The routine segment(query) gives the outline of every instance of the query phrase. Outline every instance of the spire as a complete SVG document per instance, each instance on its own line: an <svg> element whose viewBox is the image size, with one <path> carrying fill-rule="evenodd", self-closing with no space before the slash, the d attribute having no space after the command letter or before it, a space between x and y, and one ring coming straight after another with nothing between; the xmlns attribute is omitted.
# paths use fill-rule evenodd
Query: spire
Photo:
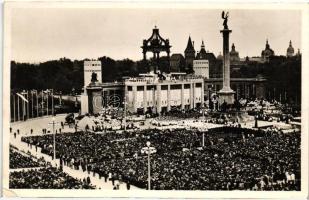
<svg viewBox="0 0 309 200"><path fill-rule="evenodd" d="M186 49L184 50L187 51L195 51L193 45L190 35L189 37Z"/></svg>
<svg viewBox="0 0 309 200"><path fill-rule="evenodd" d="M266 39L266 49L269 49L270 47L269 42L268 44L268 39Z"/></svg>
<svg viewBox="0 0 309 200"><path fill-rule="evenodd" d="M201 48L205 48L204 41L202 39L202 43Z"/></svg>
<svg viewBox="0 0 309 200"><path fill-rule="evenodd" d="M292 43L290 39L289 46L292 47Z"/></svg>
<svg viewBox="0 0 309 200"><path fill-rule="evenodd" d="M235 46L233 42L232 45L232 51L235 51Z"/></svg>

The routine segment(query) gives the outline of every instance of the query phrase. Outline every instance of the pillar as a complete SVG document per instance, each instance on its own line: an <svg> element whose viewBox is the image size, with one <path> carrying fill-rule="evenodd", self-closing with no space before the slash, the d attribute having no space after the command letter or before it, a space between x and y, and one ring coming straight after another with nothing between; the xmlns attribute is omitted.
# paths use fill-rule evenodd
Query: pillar
<svg viewBox="0 0 309 200"><path fill-rule="evenodd" d="M143 92L143 112L145 113L147 110L147 87L145 84Z"/></svg>
<svg viewBox="0 0 309 200"><path fill-rule="evenodd" d="M159 113L160 115L161 111L161 85L157 85L156 87L157 91L157 104L156 105L157 109L157 113Z"/></svg>
<svg viewBox="0 0 309 200"><path fill-rule="evenodd" d="M193 89L194 91L193 84L193 83L190 83L190 109L193 109L194 107L194 96Z"/></svg>
<svg viewBox="0 0 309 200"><path fill-rule="evenodd" d="M133 112L137 112L136 101L137 103L136 95L137 97L137 86L132 86L133 94Z"/></svg>
<svg viewBox="0 0 309 200"><path fill-rule="evenodd" d="M204 85L205 87L204 82L202 82L201 95L201 105L204 109Z"/></svg>
<svg viewBox="0 0 309 200"><path fill-rule="evenodd" d="M167 111L169 112L171 108L170 101L171 101L170 98L171 100L170 95L170 84L168 84L167 97Z"/></svg>
<svg viewBox="0 0 309 200"><path fill-rule="evenodd" d="M229 91L230 89L231 91L230 84L230 62L229 45L229 35L232 31L228 29L225 29L220 31L223 35L223 90Z"/></svg>
<svg viewBox="0 0 309 200"><path fill-rule="evenodd" d="M224 29L220 31L222 33L223 37L223 85L222 89L218 92L219 98L219 102L220 106L223 102L225 102L230 105L234 103L234 93L235 93L230 87L230 63L229 44L229 34L233 31L226 28L224 28Z"/></svg>
<svg viewBox="0 0 309 200"><path fill-rule="evenodd" d="M182 82L181 87L181 108L183 111L184 107L184 85Z"/></svg>

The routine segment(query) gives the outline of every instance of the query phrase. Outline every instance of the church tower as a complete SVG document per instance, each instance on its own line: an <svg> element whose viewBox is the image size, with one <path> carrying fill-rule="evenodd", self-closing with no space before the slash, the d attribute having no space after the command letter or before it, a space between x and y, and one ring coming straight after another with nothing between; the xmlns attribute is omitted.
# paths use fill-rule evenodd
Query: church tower
<svg viewBox="0 0 309 200"><path fill-rule="evenodd" d="M240 61L239 54L239 53L240 52L236 51L234 43L232 44L232 48L230 52L230 61L232 62L236 61Z"/></svg>
<svg viewBox="0 0 309 200"><path fill-rule="evenodd" d="M268 42L268 38L266 41L265 49L262 51L261 55L263 63L264 62L269 62L270 58L271 57L275 55L274 51L270 48L270 46Z"/></svg>
<svg viewBox="0 0 309 200"><path fill-rule="evenodd" d="M287 57L291 57L294 56L294 48L293 48L291 40L290 39L289 46L287 49L287 55L286 53Z"/></svg>
<svg viewBox="0 0 309 200"><path fill-rule="evenodd" d="M186 62L185 69L186 71L190 69L193 69L193 61L195 58L195 52L196 52L194 48L193 41L192 43L191 38L190 35L188 41L187 46L184 52L185 56L185 64Z"/></svg>

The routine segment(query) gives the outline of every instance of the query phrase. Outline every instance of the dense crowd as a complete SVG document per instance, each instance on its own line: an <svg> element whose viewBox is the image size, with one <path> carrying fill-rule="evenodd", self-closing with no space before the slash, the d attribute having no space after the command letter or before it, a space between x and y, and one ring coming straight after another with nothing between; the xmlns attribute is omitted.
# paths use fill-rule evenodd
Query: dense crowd
<svg viewBox="0 0 309 200"><path fill-rule="evenodd" d="M179 109L172 109L172 110L164 114L164 116L167 116L173 118L198 118L202 116L202 111L199 109L193 109L185 111L183 111Z"/></svg>
<svg viewBox="0 0 309 200"><path fill-rule="evenodd" d="M92 171L98 173L100 177L104 177L113 180L122 180L143 188L147 188L147 156L141 152L141 148L146 146L146 142L150 141L152 146L158 150L151 157L152 188L166 190L236 190L300 190L300 133L283 134L276 129L260 130L255 130L236 127L222 127L211 129L204 133L197 130L178 129L174 130L142 130L133 132L96 134L80 132L57 135L56 140L56 152L62 163L77 168L81 167L85 171ZM43 152L52 155L53 151L52 144L52 135L23 137L22 140L33 145L41 146ZM204 147L201 147L203 143L204 135Z"/></svg>
<svg viewBox="0 0 309 200"><path fill-rule="evenodd" d="M10 173L9 183L9 187L15 189L70 189L93 189L96 188L90 184L90 179L78 180L61 171L61 169L54 168L42 158L38 159L27 153L21 152L14 146L10 145L10 169L13 169Z"/></svg>
<svg viewBox="0 0 309 200"><path fill-rule="evenodd" d="M9 187L13 189L69 189L92 189L96 188L90 184L90 179L78 180L72 177L58 169L51 167L35 169L28 170L16 171L10 173L10 178Z"/></svg>
<svg viewBox="0 0 309 200"><path fill-rule="evenodd" d="M9 163L10 169L23 168L27 168L38 167L44 165L44 163L41 159L37 160L30 155L27 155L29 154L19 152L18 149L12 146L10 146L9 155Z"/></svg>

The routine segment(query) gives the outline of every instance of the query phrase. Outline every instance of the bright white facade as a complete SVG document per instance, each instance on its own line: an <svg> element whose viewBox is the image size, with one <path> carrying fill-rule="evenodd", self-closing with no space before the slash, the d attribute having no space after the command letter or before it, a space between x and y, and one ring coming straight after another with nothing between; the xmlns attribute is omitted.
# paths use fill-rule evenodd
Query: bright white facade
<svg viewBox="0 0 309 200"><path fill-rule="evenodd" d="M175 108L185 110L191 109L202 106L204 102L204 83L203 78L198 78L191 76L187 76L181 73L175 73L173 74L168 74L165 80L161 80L154 74L147 74L140 77L134 78L130 78L125 81L125 93L127 110L133 113L138 112L145 112L151 110L156 113L167 112Z"/></svg>
<svg viewBox="0 0 309 200"><path fill-rule="evenodd" d="M102 74L101 61L97 60L87 60L89 61L84 61L84 91L81 95L81 114L85 114L89 112L88 93L87 95L86 88L91 82L92 73L95 72L97 75L97 79L99 83L102 83Z"/></svg>
<svg viewBox="0 0 309 200"><path fill-rule="evenodd" d="M200 76L204 78L209 78L209 61L207 60L194 60L193 63L193 67L194 73L196 76Z"/></svg>
<svg viewBox="0 0 309 200"><path fill-rule="evenodd" d="M101 61L97 60L90 60L88 61L84 61L84 85L85 87L89 85L91 81L91 76L94 71L97 75L98 82L102 83L102 74Z"/></svg>

